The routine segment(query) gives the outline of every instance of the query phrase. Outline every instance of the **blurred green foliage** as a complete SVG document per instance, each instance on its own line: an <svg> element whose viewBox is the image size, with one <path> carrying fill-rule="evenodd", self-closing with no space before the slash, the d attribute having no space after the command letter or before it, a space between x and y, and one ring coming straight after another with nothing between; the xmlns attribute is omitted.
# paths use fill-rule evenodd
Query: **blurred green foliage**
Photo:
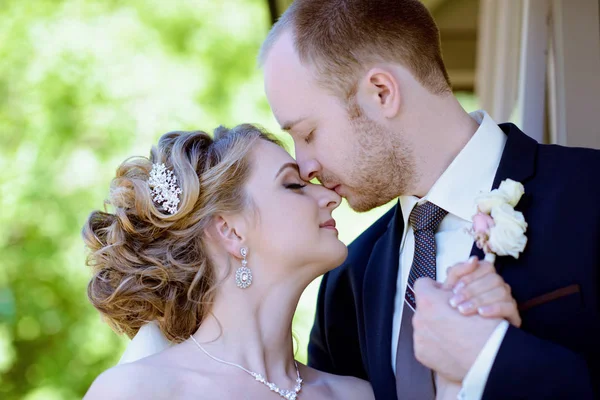
<svg viewBox="0 0 600 400"><path fill-rule="evenodd" d="M126 340L112 333L86 299L86 286L90 273L84 265L84 249L78 233L90 210L101 207L112 175L120 162L130 155L148 155L151 144L165 131L180 129L212 129L220 124L233 125L244 121L274 126L262 90L262 79L254 58L269 27L268 11L264 0L194 1L133 0L127 1L1 0L0 11L0 235L0 399L80 399L95 376L118 360Z"/></svg>
<svg viewBox="0 0 600 400"><path fill-rule="evenodd" d="M84 264L85 253L79 233L90 210L101 208L111 178L118 164L130 155L147 155L152 144L162 133L173 130L212 129L221 124L231 126L243 122L258 123L275 132L276 126L263 93L261 72L256 68L256 53L270 26L267 6L265 0L128 0L4 0L0 1L0 209L0 399L80 399L95 377L118 361L127 340L114 334L87 301L86 286L90 274ZM304 362L309 329L312 323L318 281L314 282L303 296L293 324L298 340L298 358ZM345 204L336 211L342 240L348 243L388 207L364 214L354 215Z"/></svg>

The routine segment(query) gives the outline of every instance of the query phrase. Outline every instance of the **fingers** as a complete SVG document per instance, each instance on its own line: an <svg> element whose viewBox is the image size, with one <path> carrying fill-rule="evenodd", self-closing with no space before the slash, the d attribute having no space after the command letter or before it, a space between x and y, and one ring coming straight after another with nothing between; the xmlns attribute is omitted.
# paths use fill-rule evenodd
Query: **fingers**
<svg viewBox="0 0 600 400"><path fill-rule="evenodd" d="M497 287L489 291L484 292L468 300L461 302L454 306L451 298L451 305L463 314L466 315L472 315L478 313L479 308L503 302L509 302L513 299L507 295L506 289Z"/></svg>
<svg viewBox="0 0 600 400"><path fill-rule="evenodd" d="M521 326L522 321L518 311L517 302L513 299L510 301L498 302L487 306L479 307L478 313L482 316L488 318L503 318L513 325L518 328Z"/></svg>
<svg viewBox="0 0 600 400"><path fill-rule="evenodd" d="M488 262L482 261L478 261L478 267L474 271L461 277L452 290L455 294L459 292L464 288L473 282L481 278L486 275L491 274L496 274L496 271L494 265Z"/></svg>
<svg viewBox="0 0 600 400"><path fill-rule="evenodd" d="M521 320L516 302L512 296L510 286L497 274L493 272L493 266L487 263L481 263L479 269L467 277L467 281L487 270L488 272L481 277L456 290L457 286L454 291L456 293L450 300L450 305L455 308L464 315L471 315L478 314L484 317L506 319L512 324L518 327L521 325Z"/></svg>
<svg viewBox="0 0 600 400"><path fill-rule="evenodd" d="M500 289L500 291L495 291L495 293L500 293L504 296L506 300L510 300L512 298L510 288L499 275L494 273L485 275L482 277L455 291L455 295L450 300L451 306L456 307L460 304L470 300L473 300L479 296L480 296L495 289Z"/></svg>
<svg viewBox="0 0 600 400"><path fill-rule="evenodd" d="M462 277L469 274L474 272L477 268L479 264L479 260L476 256L472 256L467 262L459 263L447 269L447 276L443 286L447 289L452 289L458 282Z"/></svg>

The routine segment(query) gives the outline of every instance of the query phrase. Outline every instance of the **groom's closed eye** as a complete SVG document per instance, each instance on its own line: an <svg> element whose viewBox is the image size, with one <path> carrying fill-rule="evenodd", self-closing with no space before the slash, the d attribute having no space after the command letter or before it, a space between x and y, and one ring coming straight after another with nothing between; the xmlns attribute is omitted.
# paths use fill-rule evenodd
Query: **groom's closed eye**
<svg viewBox="0 0 600 400"><path fill-rule="evenodd" d="M286 122L281 125L281 129L286 132L290 134L293 129L302 122L307 119L306 115L295 120Z"/></svg>
<svg viewBox="0 0 600 400"><path fill-rule="evenodd" d="M305 136L304 140L306 144L310 144L310 143L313 139L315 131L316 130L312 130Z"/></svg>

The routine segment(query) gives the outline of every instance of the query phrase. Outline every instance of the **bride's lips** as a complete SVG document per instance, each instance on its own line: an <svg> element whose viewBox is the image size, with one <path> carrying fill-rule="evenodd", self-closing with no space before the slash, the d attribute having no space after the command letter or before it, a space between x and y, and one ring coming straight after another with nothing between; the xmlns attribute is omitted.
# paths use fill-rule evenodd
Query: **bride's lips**
<svg viewBox="0 0 600 400"><path fill-rule="evenodd" d="M329 220L321 224L320 223L320 228L332 229L333 230L337 231L336 227L336 223L334 219L333 218Z"/></svg>

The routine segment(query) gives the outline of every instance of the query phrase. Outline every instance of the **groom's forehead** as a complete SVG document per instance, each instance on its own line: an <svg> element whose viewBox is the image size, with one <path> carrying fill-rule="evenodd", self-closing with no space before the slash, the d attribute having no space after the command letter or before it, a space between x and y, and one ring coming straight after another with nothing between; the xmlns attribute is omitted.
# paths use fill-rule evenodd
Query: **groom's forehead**
<svg viewBox="0 0 600 400"><path fill-rule="evenodd" d="M294 40L292 34L289 32L284 32L274 41L267 52L264 62L268 64L269 62L293 64L300 64L300 60L294 44Z"/></svg>
<svg viewBox="0 0 600 400"><path fill-rule="evenodd" d="M274 42L266 57L263 65L265 84L267 91L277 92L282 91L286 94L300 95L299 91L306 91L311 85L313 78L309 67L302 63L295 49L293 40L290 34L285 33Z"/></svg>
<svg viewBox="0 0 600 400"><path fill-rule="evenodd" d="M294 95L298 96L310 90L310 83L311 77L306 68L282 57L278 57L274 52L271 62L267 62L264 69L265 86L268 93L288 95Z"/></svg>
<svg viewBox="0 0 600 400"><path fill-rule="evenodd" d="M267 55L263 66L265 91L273 113L283 129L292 121L296 121L302 117L309 117L317 111L317 104L321 103L323 99L319 98L322 94L309 67L302 64L295 50L291 35L284 34L276 40Z"/></svg>
<svg viewBox="0 0 600 400"><path fill-rule="evenodd" d="M282 128L286 128L292 125L298 120L311 115L314 111L317 98L317 94L305 83L292 79L288 80L286 76L265 76L265 86L267 97L273 113L278 122Z"/></svg>

